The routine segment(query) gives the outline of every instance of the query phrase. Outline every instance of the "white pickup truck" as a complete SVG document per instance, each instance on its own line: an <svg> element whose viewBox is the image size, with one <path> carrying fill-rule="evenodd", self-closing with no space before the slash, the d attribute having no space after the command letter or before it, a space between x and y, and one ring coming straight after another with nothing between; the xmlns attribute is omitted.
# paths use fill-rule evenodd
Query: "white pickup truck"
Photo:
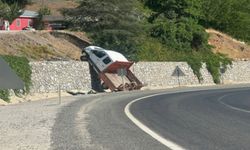
<svg viewBox="0 0 250 150"><path fill-rule="evenodd" d="M140 89L142 86L142 84L136 77L129 69L133 64L135 62L131 62L126 59L122 54L111 50L106 50L102 48L95 46L90 46L85 48L82 52L86 54L87 55L83 57L86 57L90 64L94 67L95 71L99 74L100 79L104 82L105 85L113 91L120 90L125 90L123 89L129 90ZM125 80L125 85L117 73L119 69L123 69L126 70L126 74L123 79Z"/></svg>

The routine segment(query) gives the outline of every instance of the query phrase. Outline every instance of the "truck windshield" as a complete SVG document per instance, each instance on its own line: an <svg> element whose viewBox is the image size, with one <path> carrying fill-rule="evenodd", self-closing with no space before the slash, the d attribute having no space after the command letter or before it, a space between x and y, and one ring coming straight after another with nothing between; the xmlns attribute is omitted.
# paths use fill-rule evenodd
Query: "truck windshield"
<svg viewBox="0 0 250 150"><path fill-rule="evenodd" d="M99 58L101 58L105 56L107 54L103 51L101 51L93 50L93 54L94 54Z"/></svg>

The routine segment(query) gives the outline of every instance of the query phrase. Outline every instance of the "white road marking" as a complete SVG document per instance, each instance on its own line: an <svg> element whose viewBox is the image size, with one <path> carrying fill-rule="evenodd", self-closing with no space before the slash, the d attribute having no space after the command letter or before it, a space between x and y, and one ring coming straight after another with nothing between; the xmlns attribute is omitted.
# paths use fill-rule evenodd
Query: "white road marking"
<svg viewBox="0 0 250 150"><path fill-rule="evenodd" d="M138 101L140 101L144 99L152 97L166 94L167 93L163 93L159 94L156 94L143 97L136 99L127 104L124 110L125 113L130 120L141 129L148 134L161 143L167 147L173 150L184 150L186 149L177 144L172 141L169 140L163 137L157 133L155 132L151 129L141 122L130 112L130 108L132 104Z"/></svg>
<svg viewBox="0 0 250 150"><path fill-rule="evenodd" d="M225 95L219 98L218 101L218 102L227 107L231 109L243 112L248 113L250 113L250 111L243 109L235 107L225 103L225 102L222 101L222 99L231 95L234 95L232 94L227 94L229 95Z"/></svg>

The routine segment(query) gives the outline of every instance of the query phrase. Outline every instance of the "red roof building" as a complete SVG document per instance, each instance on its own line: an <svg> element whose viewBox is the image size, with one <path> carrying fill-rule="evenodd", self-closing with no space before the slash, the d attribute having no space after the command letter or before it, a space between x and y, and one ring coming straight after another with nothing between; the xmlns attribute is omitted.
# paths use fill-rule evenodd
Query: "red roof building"
<svg viewBox="0 0 250 150"><path fill-rule="evenodd" d="M21 15L17 18L10 24L7 20L4 20L0 21L0 30L22 30L28 27L33 27L34 25L35 20L38 16L38 13L37 12L25 10L22 15Z"/></svg>

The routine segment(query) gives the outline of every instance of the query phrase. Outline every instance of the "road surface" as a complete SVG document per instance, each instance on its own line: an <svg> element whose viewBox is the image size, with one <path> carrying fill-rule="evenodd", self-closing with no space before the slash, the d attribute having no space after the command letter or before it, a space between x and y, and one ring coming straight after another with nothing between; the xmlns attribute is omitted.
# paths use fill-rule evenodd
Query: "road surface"
<svg viewBox="0 0 250 150"><path fill-rule="evenodd" d="M250 88L246 89L241 89L219 90L194 92L170 94L166 94L145 99L134 103L130 108L132 113L135 117L157 133L170 140L187 149L198 150L239 150L248 150L250 147Z"/></svg>
<svg viewBox="0 0 250 150"><path fill-rule="evenodd" d="M89 96L80 96L64 98L61 105L58 105L56 100L32 102L24 104L0 107L0 124L2 128L0 130L0 147L7 149L64 149L105 150L162 150L175 149L159 142L159 139L153 137L139 127L124 112L125 108L130 104L129 111L138 121L165 140L171 142L184 149L230 150L241 149L249 149L250 145L250 96L249 92L250 88L226 89L207 90L197 91L202 88L190 89L174 89L168 90L125 92L93 95ZM142 98L142 97L160 93L160 95ZM141 97L142 99L138 101L133 101Z"/></svg>

